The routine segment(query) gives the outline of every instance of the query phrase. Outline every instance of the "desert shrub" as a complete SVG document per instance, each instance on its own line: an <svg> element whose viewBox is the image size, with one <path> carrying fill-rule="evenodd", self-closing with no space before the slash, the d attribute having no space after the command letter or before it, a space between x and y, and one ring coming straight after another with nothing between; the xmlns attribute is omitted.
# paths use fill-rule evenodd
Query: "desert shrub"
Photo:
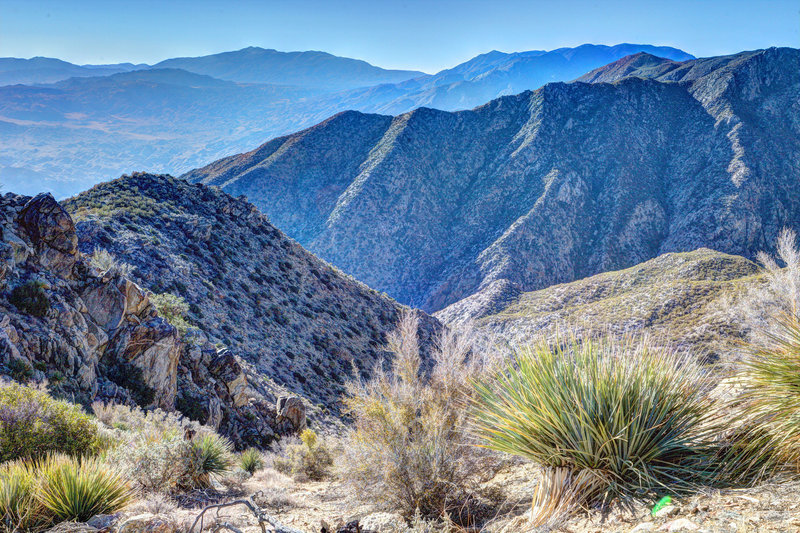
<svg viewBox="0 0 800 533"><path fill-rule="evenodd" d="M117 260L113 254L102 248L96 248L91 256L90 261L91 265L103 273L116 273L127 278L131 276L133 269L132 265Z"/></svg>
<svg viewBox="0 0 800 533"><path fill-rule="evenodd" d="M239 466L243 470L251 475L255 473L255 472L264 468L265 464L263 457L260 451L254 448L250 448L240 453L239 458Z"/></svg>
<svg viewBox="0 0 800 533"><path fill-rule="evenodd" d="M26 283L18 286L13 289L9 298L9 302L23 312L38 317L45 317L50 309L50 303L42 283L37 281L30 281Z"/></svg>
<svg viewBox="0 0 800 533"><path fill-rule="evenodd" d="M465 405L473 390L469 381L485 372L486 362L471 354L471 346L466 338L447 331L442 334L434 351L435 366L427 378L420 370L421 360L418 343L418 320L413 314L406 314L401 317L397 330L389 336L389 349L394 355L391 374L377 369L374 377L368 382L353 382L348 385L347 409L354 421L352 430L347 434L342 459L342 477L356 495L368 502L399 510L409 519L419 509L423 517L436 519L446 512L465 525L471 525L477 517L471 516L470 503L475 495L468 491L493 474L497 465L496 457L484 450L469 445L470 439L466 429Z"/></svg>
<svg viewBox="0 0 800 533"><path fill-rule="evenodd" d="M542 467L542 478L534 496L532 514L535 523L540 525L560 520L579 506L601 505L617 499L624 503L653 496L658 493L687 490L716 479L714 438L719 430L712 401L709 395L709 378L700 369L666 350L653 347L643 341L583 340L560 338L554 345L543 340L519 352L495 378L477 383L478 396L473 413L477 433L489 448L530 459Z"/></svg>
<svg viewBox="0 0 800 533"><path fill-rule="evenodd" d="M8 365L11 377L15 380L23 383L27 383L33 377L34 369L25 359L12 359Z"/></svg>
<svg viewBox="0 0 800 533"><path fill-rule="evenodd" d="M169 293L163 293L161 294L151 294L149 298L152 304L156 307L158 314L166 320L177 329L181 336L185 335L190 327L189 323L185 320L189 310L189 306L186 302L183 297L174 295Z"/></svg>
<svg viewBox="0 0 800 533"><path fill-rule="evenodd" d="M0 465L0 531L8 532L23 531L37 529L47 523L42 506L36 498L36 473L31 463L15 460Z"/></svg>
<svg viewBox="0 0 800 533"><path fill-rule="evenodd" d="M65 401L55 400L44 391L33 387L12 383L0 383L0 462L28 456L39 457L51 452L61 452L72 455L83 455L95 453L99 450L98 431L97 424L78 406Z"/></svg>
<svg viewBox="0 0 800 533"><path fill-rule="evenodd" d="M131 501L133 493L128 485L120 475L106 466L96 458L86 458L80 459L63 455L50 455L38 465L40 479L36 497L43 507L59 522L69 520L86 521L98 514L112 513L121 509Z"/></svg>
<svg viewBox="0 0 800 533"><path fill-rule="evenodd" d="M283 452L273 458L273 466L279 472L290 475L299 479L321 480L328 477L333 462L332 455L327 445L321 441L316 433L308 427L300 434L300 443L287 445Z"/></svg>

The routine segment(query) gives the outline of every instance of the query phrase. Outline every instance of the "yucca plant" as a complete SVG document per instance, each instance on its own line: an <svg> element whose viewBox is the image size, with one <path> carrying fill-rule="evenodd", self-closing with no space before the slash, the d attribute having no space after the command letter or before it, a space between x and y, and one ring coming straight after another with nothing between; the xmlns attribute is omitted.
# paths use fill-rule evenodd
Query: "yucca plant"
<svg viewBox="0 0 800 533"><path fill-rule="evenodd" d="M229 472L234 464L231 442L216 434L208 434L196 438L189 443L186 455L186 467L184 476L180 483L186 488L205 488L211 486L211 477L223 475Z"/></svg>
<svg viewBox="0 0 800 533"><path fill-rule="evenodd" d="M795 313L787 313L775 321L775 329L757 344L752 346L751 354L742 362L739 382L742 388L736 406L740 415L738 441L726 459L730 469L738 476L751 480L774 473L778 470L787 468L796 473L800 473L800 320Z"/></svg>
<svg viewBox="0 0 800 533"><path fill-rule="evenodd" d="M239 464L242 470L246 471L251 475L257 471L263 469L265 465L263 457L259 450L252 448L242 451L239 457Z"/></svg>
<svg viewBox="0 0 800 533"><path fill-rule="evenodd" d="M46 525L48 521L42 506L35 497L36 485L36 473L32 463L20 460L5 463L0 466L0 530L9 532L34 530Z"/></svg>
<svg viewBox="0 0 800 533"><path fill-rule="evenodd" d="M715 478L713 463L714 437L718 429L708 378L700 369L667 350L656 348L644 341L600 339L579 341L562 337L552 344L542 340L517 354L494 378L476 383L477 396L474 402L473 421L478 434L488 448L527 458L542 466L542 478L533 500L532 517L536 526L556 522L578 507L606 504L617 498L624 504L666 491L673 492L692 488L697 483Z"/></svg>
<svg viewBox="0 0 800 533"><path fill-rule="evenodd" d="M98 514L112 513L125 507L131 500L133 495L129 486L118 473L108 468L97 458L77 458L59 454L49 456L41 461L37 466L40 478L39 485L36 495L37 500L58 522L70 520L85 521Z"/></svg>

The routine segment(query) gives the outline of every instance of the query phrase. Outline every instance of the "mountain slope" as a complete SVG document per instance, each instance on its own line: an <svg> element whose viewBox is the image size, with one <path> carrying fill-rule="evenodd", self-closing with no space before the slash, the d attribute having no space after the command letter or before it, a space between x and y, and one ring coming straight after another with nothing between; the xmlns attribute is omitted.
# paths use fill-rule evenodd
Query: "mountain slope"
<svg viewBox="0 0 800 533"><path fill-rule="evenodd" d="M143 287L157 293L170 293L183 297L190 306L188 320L214 343L223 343L253 367L253 380L266 377L332 412L337 412L344 382L358 374L366 377L385 356L385 335L393 329L402 306L325 264L278 231L247 201L230 197L217 189L192 184L166 176L136 174L96 186L64 203L76 220L80 249L89 252L102 247L135 268L130 277ZM437 321L421 313L423 350L427 354L431 335L439 326Z"/></svg>
<svg viewBox="0 0 800 533"><path fill-rule="evenodd" d="M495 282L481 291L438 312L434 315L448 325L473 324L477 331L493 339L505 341L517 346L532 342L540 335L550 335L559 330L588 335L609 333L618 335L648 333L676 348L690 351L699 356L715 359L719 354L735 352L736 342L745 339L746 330L727 309L761 279L759 267L747 259L706 249L690 252L665 254L625 270L602 273L591 277L530 292L521 292L503 281Z"/></svg>
<svg viewBox="0 0 800 533"><path fill-rule="evenodd" d="M418 71L388 70L373 66L364 61L336 56L319 51L285 52L255 47L249 47L241 50L197 57L172 58L156 64L154 68L175 68L226 80L248 83L261 83L287 85L323 89L328 91L341 90L384 83L394 83L424 75Z"/></svg>
<svg viewBox="0 0 800 533"><path fill-rule="evenodd" d="M371 112L404 112L423 105L459 110L479 105L499 95L538 87L549 80L565 81L631 52L646 51L676 59L690 57L679 50L643 45L583 46L573 49L513 53L490 52L435 75L379 69L361 61L315 52L285 53L255 48L197 58L178 58L162 62L154 68L130 64L75 67L70 75L96 76L82 80L73 79L42 87L12 86L0 88L0 181L11 191L34 194L47 189L59 197L75 194L101 180L142 168L155 172L181 173L230 154L247 150L267 139L317 124L337 113L349 109ZM108 68L137 71L96 78ZM31 66L36 60L0 60L0 64L22 61Z"/></svg>
<svg viewBox="0 0 800 533"><path fill-rule="evenodd" d="M795 193L800 175L800 72L796 67L800 50L770 49L728 57L682 62L683 82L675 83L629 77L612 84L549 84L539 90L502 98L470 111L450 113L423 108L395 117L346 113L297 134L274 140L254 151L227 158L185 175L188 180L221 186L232 194L245 194L281 228L312 251L369 284L403 301L430 310L438 310L503 279L527 291L633 265L667 252L710 248L747 257L771 246L781 226L800 227L800 200Z"/></svg>

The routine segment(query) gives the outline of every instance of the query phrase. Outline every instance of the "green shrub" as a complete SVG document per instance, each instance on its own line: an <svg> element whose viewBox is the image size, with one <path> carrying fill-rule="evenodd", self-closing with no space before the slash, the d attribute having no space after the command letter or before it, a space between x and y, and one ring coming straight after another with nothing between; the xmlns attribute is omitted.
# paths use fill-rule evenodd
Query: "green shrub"
<svg viewBox="0 0 800 533"><path fill-rule="evenodd" d="M183 297L167 293L160 294L151 294L149 298L152 304L156 307L158 314L176 328L181 336L185 335L190 326L186 319L189 310L189 306L186 302Z"/></svg>
<svg viewBox="0 0 800 533"><path fill-rule="evenodd" d="M37 281L30 281L13 289L9 299L10 302L21 311L37 317L45 317L50 309L50 303L42 283Z"/></svg>
<svg viewBox="0 0 800 533"><path fill-rule="evenodd" d="M12 359L8 365L11 377L15 380L24 383L26 383L33 377L34 369L28 362L22 359Z"/></svg>
<svg viewBox="0 0 800 533"><path fill-rule="evenodd" d="M327 446L320 442L316 433L312 430L307 428L301 433L300 438L301 443L289 445L285 452L285 457L276 456L273 460L273 465L279 472L291 475L299 479L322 480L329 476L333 461L332 456Z"/></svg>
<svg viewBox="0 0 800 533"><path fill-rule="evenodd" d="M35 388L14 383L1 383L0 388L0 462L7 461L22 457L40 457L51 452L60 452L72 455L83 455L96 453L99 448L97 424L78 406L65 401L55 400L44 391Z"/></svg>
<svg viewBox="0 0 800 533"><path fill-rule="evenodd" d="M37 479L35 470L30 463L17 460L0 465L0 531L9 532L23 531L37 529L47 524L43 507L35 497Z"/></svg>
<svg viewBox="0 0 800 533"><path fill-rule="evenodd" d="M230 471L234 464L234 459L232 454L233 446L227 439L216 434L213 433L197 437L188 443L184 455L184 467L180 482L181 488L207 488L211 486L211 477L224 475Z"/></svg>
<svg viewBox="0 0 800 533"><path fill-rule="evenodd" d="M59 522L71 520L84 522L96 515L116 512L124 507L131 501L133 494L130 488L120 475L107 467L96 458L86 458L80 459L63 455L51 455L38 465L39 474L41 478L36 497L43 507Z"/></svg>
<svg viewBox="0 0 800 533"><path fill-rule="evenodd" d="M251 475L257 471L263 469L265 465L263 457L260 451L254 448L250 448L241 452L239 459L239 464L242 470L243 470Z"/></svg>
<svg viewBox="0 0 800 533"><path fill-rule="evenodd" d="M518 354L494 380L482 380L477 386L478 396L474 411L474 421L478 434L489 448L527 458L541 465L543 475L534 497L532 514L536 525L560 520L576 507L603 504L618 498L624 502L694 488L696 484L713 482L717 474L714 468L714 438L718 433L708 379L701 370L665 350L630 341L560 339L555 347L543 340Z"/></svg>

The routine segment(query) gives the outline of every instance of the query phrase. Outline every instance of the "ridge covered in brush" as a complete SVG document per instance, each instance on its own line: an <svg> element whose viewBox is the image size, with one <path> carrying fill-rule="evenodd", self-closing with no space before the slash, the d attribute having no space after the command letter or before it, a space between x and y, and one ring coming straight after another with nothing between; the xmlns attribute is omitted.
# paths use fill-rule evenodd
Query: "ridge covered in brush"
<svg viewBox="0 0 800 533"><path fill-rule="evenodd" d="M64 203L77 222L80 249L89 253L100 247L134 267L130 279L154 293L170 293L183 298L189 305L188 321L200 331L192 334L229 347L253 367L255 379L262 375L336 413L346 379L368 376L385 358L386 334L394 328L402 306L319 260L270 224L264 215L244 199L236 199L219 190L162 175L136 174L98 185ZM436 320L421 313L423 353L427 354L431 334L440 326Z"/></svg>
<svg viewBox="0 0 800 533"><path fill-rule="evenodd" d="M761 280L761 269L749 259L701 248L691 252L667 253L627 269L602 273L587 278L534 291L523 292L505 280L494 282L480 291L436 313L436 317L448 325L473 324L476 330L490 338L507 342L514 346L530 343L543 333L551 335L560 330L573 332L582 337L608 333L618 335L647 333L675 348L690 351L698 356L714 359L736 351L748 332L731 308L735 307L737 301Z"/></svg>
<svg viewBox="0 0 800 533"><path fill-rule="evenodd" d="M798 227L800 200L796 194L800 167L800 50L781 48L675 63L639 55L627 60L629 67L615 66L624 78L613 83L554 83L532 92L500 98L473 110L452 113L423 108L395 117L347 112L293 135L275 139L248 153L228 157L184 175L190 181L216 185L233 194L246 194L275 224L313 252L370 285L406 303L437 311L502 279L525 292L637 264L665 253L705 247L751 258L760 250L769 249L781 227ZM629 75L646 69L662 72L655 80Z"/></svg>

